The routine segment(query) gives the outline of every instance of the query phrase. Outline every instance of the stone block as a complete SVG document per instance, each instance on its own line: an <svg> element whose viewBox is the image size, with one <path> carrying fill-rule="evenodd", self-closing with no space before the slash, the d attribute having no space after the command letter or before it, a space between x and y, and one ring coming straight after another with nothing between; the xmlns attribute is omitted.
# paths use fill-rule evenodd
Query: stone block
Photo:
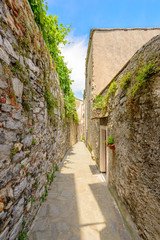
<svg viewBox="0 0 160 240"><path fill-rule="evenodd" d="M24 63L23 56L20 56L20 61L21 65L25 66Z"/></svg>
<svg viewBox="0 0 160 240"><path fill-rule="evenodd" d="M6 188L2 189L0 191L0 199L4 199L6 196Z"/></svg>
<svg viewBox="0 0 160 240"><path fill-rule="evenodd" d="M6 144L0 144L0 162L6 160L8 160L10 154L11 148L11 146Z"/></svg>
<svg viewBox="0 0 160 240"><path fill-rule="evenodd" d="M9 231L9 227L7 227L0 235L0 240L6 240L7 239L7 235Z"/></svg>
<svg viewBox="0 0 160 240"><path fill-rule="evenodd" d="M9 113L3 112L1 112L0 115L0 120L1 122L9 120L10 116L11 117Z"/></svg>
<svg viewBox="0 0 160 240"><path fill-rule="evenodd" d="M33 113L39 113L41 110L41 108L34 108L33 111Z"/></svg>
<svg viewBox="0 0 160 240"><path fill-rule="evenodd" d="M2 80L1 78L0 81L0 88L3 89L7 89L8 87L8 86L7 82Z"/></svg>
<svg viewBox="0 0 160 240"><path fill-rule="evenodd" d="M41 114L39 114L38 117L38 121L40 122L44 122L44 116Z"/></svg>
<svg viewBox="0 0 160 240"><path fill-rule="evenodd" d="M2 212L4 208L4 203L0 202L0 212Z"/></svg>
<svg viewBox="0 0 160 240"><path fill-rule="evenodd" d="M23 159L25 158L25 154L22 150L21 152L14 155L13 158L13 162L19 163L17 162L19 162Z"/></svg>
<svg viewBox="0 0 160 240"><path fill-rule="evenodd" d="M25 137L22 142L23 144L23 148L25 149L31 146L32 144L33 136L31 135L29 135Z"/></svg>
<svg viewBox="0 0 160 240"><path fill-rule="evenodd" d="M21 118L21 110L17 110L19 111L13 112L12 117L17 120L20 120Z"/></svg>
<svg viewBox="0 0 160 240"><path fill-rule="evenodd" d="M7 53L1 48L0 49L0 59L1 59L9 65L10 64L10 60Z"/></svg>
<svg viewBox="0 0 160 240"><path fill-rule="evenodd" d="M11 107L11 105L3 104L1 106L1 110L5 112L11 112L12 105Z"/></svg>
<svg viewBox="0 0 160 240"><path fill-rule="evenodd" d="M13 199L14 195L13 194L13 189L10 187L8 187L7 190L7 197L10 197L8 198Z"/></svg>
<svg viewBox="0 0 160 240"><path fill-rule="evenodd" d="M23 216L22 216L17 223L17 225L16 223L10 234L9 240L15 240L18 236L18 235L22 228Z"/></svg>
<svg viewBox="0 0 160 240"><path fill-rule="evenodd" d="M6 39L4 39L4 46L7 52L13 57L18 60L19 58L17 54L15 52L12 46L8 40Z"/></svg>
<svg viewBox="0 0 160 240"><path fill-rule="evenodd" d="M16 135L16 133L12 131L5 131L5 137L6 141L11 142L15 142L17 140Z"/></svg>
<svg viewBox="0 0 160 240"><path fill-rule="evenodd" d="M17 205L13 208L12 216L13 216L12 222L15 224L23 213L24 209L24 198L20 199L20 200Z"/></svg>
<svg viewBox="0 0 160 240"><path fill-rule="evenodd" d="M0 172L0 188L2 188L12 179L12 175L11 168L10 166L9 168L5 169L4 170Z"/></svg>
<svg viewBox="0 0 160 240"><path fill-rule="evenodd" d="M11 200L4 208L5 211L9 211L10 210L13 203Z"/></svg>
<svg viewBox="0 0 160 240"><path fill-rule="evenodd" d="M44 102L40 102L40 107L43 108L44 108Z"/></svg>
<svg viewBox="0 0 160 240"><path fill-rule="evenodd" d="M29 202L28 203L26 207L27 212L30 210L31 206L31 201Z"/></svg>
<svg viewBox="0 0 160 240"><path fill-rule="evenodd" d="M3 44L3 41L1 35L0 36L0 46L4 45Z"/></svg>
<svg viewBox="0 0 160 240"><path fill-rule="evenodd" d="M12 120L9 120L8 122L7 120L5 127L9 129L16 130L22 130L23 128L22 124L23 123Z"/></svg>
<svg viewBox="0 0 160 240"><path fill-rule="evenodd" d="M23 146L23 144L19 143L15 143L14 146L17 150L19 152L20 152Z"/></svg>
<svg viewBox="0 0 160 240"><path fill-rule="evenodd" d="M5 142L5 136L4 132L1 132L0 135L0 144L6 143Z"/></svg>
<svg viewBox="0 0 160 240"><path fill-rule="evenodd" d="M19 176L21 168L21 164L18 163L13 169L13 176L15 177Z"/></svg>
<svg viewBox="0 0 160 240"><path fill-rule="evenodd" d="M23 90L23 83L17 78L12 78L12 83L15 94L17 97L22 98Z"/></svg>
<svg viewBox="0 0 160 240"><path fill-rule="evenodd" d="M17 199L18 199L26 187L27 186L27 182L26 177L22 182L15 187L14 192L14 198Z"/></svg>
<svg viewBox="0 0 160 240"><path fill-rule="evenodd" d="M39 68L35 66L33 62L32 63L31 59L25 57L25 61L26 63L33 72L38 73L39 73Z"/></svg>
<svg viewBox="0 0 160 240"><path fill-rule="evenodd" d="M127 99L126 95L125 97L123 97L120 101L120 105L122 105Z"/></svg>

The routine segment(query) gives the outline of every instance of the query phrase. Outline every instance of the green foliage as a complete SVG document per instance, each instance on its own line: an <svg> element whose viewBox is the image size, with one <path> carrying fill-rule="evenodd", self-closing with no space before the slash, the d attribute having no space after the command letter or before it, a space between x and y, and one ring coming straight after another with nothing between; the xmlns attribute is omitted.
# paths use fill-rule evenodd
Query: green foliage
<svg viewBox="0 0 160 240"><path fill-rule="evenodd" d="M46 184L45 186L45 197L49 196L48 195L48 189Z"/></svg>
<svg viewBox="0 0 160 240"><path fill-rule="evenodd" d="M73 93L70 89L66 95L64 95L64 104L65 112L65 116L67 120L71 119L73 116L74 121L78 123L79 121L77 113L75 109L76 109L76 101Z"/></svg>
<svg viewBox="0 0 160 240"><path fill-rule="evenodd" d="M48 113L53 121L55 117L54 111L55 107L56 109L58 108L58 104L57 100L53 95L50 90L48 86L47 86L45 90L45 96L44 94L47 103L47 107Z"/></svg>
<svg viewBox="0 0 160 240"><path fill-rule="evenodd" d="M33 132L33 128L31 128L30 131L31 135Z"/></svg>
<svg viewBox="0 0 160 240"><path fill-rule="evenodd" d="M25 218L22 223L22 227L24 227L26 223L26 222Z"/></svg>
<svg viewBox="0 0 160 240"><path fill-rule="evenodd" d="M29 239L29 236L27 234L27 230L23 230L19 235L19 240Z"/></svg>
<svg viewBox="0 0 160 240"><path fill-rule="evenodd" d="M47 181L50 186L53 181L55 177L54 173L55 173L53 169L53 172L51 174L47 173L46 176L47 174Z"/></svg>
<svg viewBox="0 0 160 240"><path fill-rule="evenodd" d="M38 188L38 184L37 181L34 185L34 188L37 189Z"/></svg>
<svg viewBox="0 0 160 240"><path fill-rule="evenodd" d="M22 169L26 166L24 164L21 164L21 169Z"/></svg>
<svg viewBox="0 0 160 240"><path fill-rule="evenodd" d="M42 194L42 198L41 196L42 201L45 201L47 199L45 195L46 194Z"/></svg>
<svg viewBox="0 0 160 240"><path fill-rule="evenodd" d="M109 99L116 91L117 87L117 82L113 81L110 85L110 86L107 93L104 98L104 99L106 102L107 104Z"/></svg>
<svg viewBox="0 0 160 240"><path fill-rule="evenodd" d="M31 198L31 204L33 204L34 200L34 198Z"/></svg>
<svg viewBox="0 0 160 240"><path fill-rule="evenodd" d="M56 165L55 170L56 171L60 170L59 169L58 165Z"/></svg>
<svg viewBox="0 0 160 240"><path fill-rule="evenodd" d="M94 104L93 108L102 108L103 106L103 99L101 95L97 95L94 100L95 104Z"/></svg>
<svg viewBox="0 0 160 240"><path fill-rule="evenodd" d="M15 147L13 147L10 153L10 158L14 158L13 157L18 151L19 150Z"/></svg>
<svg viewBox="0 0 160 240"><path fill-rule="evenodd" d="M108 145L110 145L114 144L114 138L115 137L111 136L107 138L109 139L107 141Z"/></svg>
<svg viewBox="0 0 160 240"><path fill-rule="evenodd" d="M146 84L149 78L160 70L160 68L156 66L154 62L149 62L149 64L148 65L144 64L143 65L138 71L135 77L135 82L133 86L129 89L129 95L130 97L134 97L139 90Z"/></svg>
<svg viewBox="0 0 160 240"><path fill-rule="evenodd" d="M11 66L11 70L13 74L14 73L15 76L16 74L21 81L22 82L28 85L29 83L29 82L26 76L27 76L27 72L26 70L18 60L17 60L9 66Z"/></svg>
<svg viewBox="0 0 160 240"><path fill-rule="evenodd" d="M70 76L71 70L68 69L67 65L64 61L64 57L61 54L59 47L60 44L64 44L64 46L67 42L65 38L68 33L70 30L70 26L64 27L63 24L58 24L58 17L55 15L54 17L50 15L47 15L47 10L48 8L46 2L44 4L44 0L29 0L30 5L34 14L35 20L40 30L42 31L44 40L47 46L50 51L51 56L56 66L56 70L58 74L60 82L60 86L63 92L64 96L64 103L66 119L69 119L73 117L74 121L78 122L78 118L76 110L75 98L71 88L72 80L71 82ZM47 89L45 95L48 100L49 113L52 115L53 113L51 109L52 108L51 103L53 99L53 103L54 101L53 96L49 89Z"/></svg>
<svg viewBox="0 0 160 240"><path fill-rule="evenodd" d="M48 191L47 184L45 186L45 191L44 195L43 193L41 197L42 201L45 201L46 200L48 195ZM41 201L40 204L41 206Z"/></svg>
<svg viewBox="0 0 160 240"><path fill-rule="evenodd" d="M37 143L36 139L33 139L32 141L32 145L36 145Z"/></svg>
<svg viewBox="0 0 160 240"><path fill-rule="evenodd" d="M96 102L94 106L94 108L99 108L104 109L107 105L110 98L110 97L114 95L117 89L117 82L114 81L111 83L106 95L103 97L101 95L97 95L95 99L93 100Z"/></svg>
<svg viewBox="0 0 160 240"><path fill-rule="evenodd" d="M122 88L127 89L131 81L131 79L132 73L130 72L128 73L121 78L120 81L120 88Z"/></svg>
<svg viewBox="0 0 160 240"><path fill-rule="evenodd" d="M29 112L31 110L32 106L30 103L29 104L27 100L24 100L24 97L22 100L22 105L25 111Z"/></svg>

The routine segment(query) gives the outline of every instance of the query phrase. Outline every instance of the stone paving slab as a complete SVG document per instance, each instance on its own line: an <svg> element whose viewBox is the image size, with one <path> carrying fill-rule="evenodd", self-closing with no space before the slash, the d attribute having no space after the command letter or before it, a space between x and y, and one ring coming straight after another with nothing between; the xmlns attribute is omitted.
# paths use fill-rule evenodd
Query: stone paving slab
<svg viewBox="0 0 160 240"><path fill-rule="evenodd" d="M29 240L132 240L129 234L126 230L116 205L107 188L106 184L97 169L95 163L91 158L89 151L82 142L75 144L69 152L64 161L62 167L51 186L47 199L40 208L36 218L32 225L29 235Z"/></svg>

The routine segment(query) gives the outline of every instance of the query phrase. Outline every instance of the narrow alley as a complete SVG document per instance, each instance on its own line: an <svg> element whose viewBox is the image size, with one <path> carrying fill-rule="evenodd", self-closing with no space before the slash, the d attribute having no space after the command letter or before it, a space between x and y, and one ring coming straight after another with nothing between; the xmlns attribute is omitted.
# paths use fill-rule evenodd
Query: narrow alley
<svg viewBox="0 0 160 240"><path fill-rule="evenodd" d="M130 240L131 238L126 230L118 210L112 197L109 192L101 174L97 170L95 163L91 158L90 154L83 142L79 142L70 149L63 162L60 170L57 174L55 179L51 186L47 199L41 206L36 218L31 228L29 235L29 240L104 240Z"/></svg>

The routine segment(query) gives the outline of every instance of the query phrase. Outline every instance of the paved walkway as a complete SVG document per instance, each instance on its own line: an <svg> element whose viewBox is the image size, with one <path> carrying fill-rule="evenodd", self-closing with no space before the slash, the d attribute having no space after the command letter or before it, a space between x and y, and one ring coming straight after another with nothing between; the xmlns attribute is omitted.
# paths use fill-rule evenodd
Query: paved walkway
<svg viewBox="0 0 160 240"><path fill-rule="evenodd" d="M47 200L43 203L31 228L29 235L31 240L131 240L131 239L124 226L118 210L111 196L101 175L97 170L95 163L91 158L89 152L83 143L79 142L70 150L66 158L60 171L51 186Z"/></svg>

